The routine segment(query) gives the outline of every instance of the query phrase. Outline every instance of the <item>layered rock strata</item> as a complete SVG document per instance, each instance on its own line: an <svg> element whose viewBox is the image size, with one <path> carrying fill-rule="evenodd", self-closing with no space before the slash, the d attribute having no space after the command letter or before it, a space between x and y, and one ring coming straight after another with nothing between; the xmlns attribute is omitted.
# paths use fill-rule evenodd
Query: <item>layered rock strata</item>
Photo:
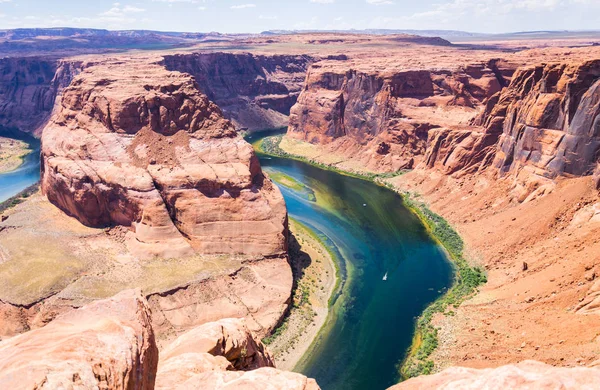
<svg viewBox="0 0 600 390"><path fill-rule="evenodd" d="M0 130L15 130L39 136L44 125L48 120L62 89L66 87L83 66L81 61L62 60L46 57L27 57L23 58L6 58L0 59Z"/></svg>
<svg viewBox="0 0 600 390"><path fill-rule="evenodd" d="M287 125L290 109L295 103L303 85L307 68L314 59L306 55L266 55L223 53L197 53L193 54L166 55L163 61L168 70L184 72L193 75L198 83L200 90L219 106L228 118L240 129L259 130L279 128Z"/></svg>
<svg viewBox="0 0 600 390"><path fill-rule="evenodd" d="M29 332L0 343L0 387L4 389L50 389L67 388L124 390L129 389L154 389L158 359L158 352L151 324L151 313L146 301L138 291L128 290L108 300L95 302L79 310L73 311L58 317L46 327Z"/></svg>
<svg viewBox="0 0 600 390"><path fill-rule="evenodd" d="M393 171L412 168L424 160L433 165L431 152L426 156L431 143L430 132L433 128L440 134L454 130L462 124L468 132L474 132L465 122L474 115L473 107L499 91L508 82L495 60L487 63L471 65L451 71L409 70L370 72L358 71L344 68L343 62L336 66L324 62L314 64L309 70L305 87L290 115L289 136L316 144L332 144L331 149L346 158L358 160L367 169L379 171ZM447 113L436 113L435 106Z"/></svg>
<svg viewBox="0 0 600 390"><path fill-rule="evenodd" d="M225 319L198 327L182 335L174 342L159 353L154 336L150 307L139 290L126 290L109 299L98 301L60 316L43 328L31 331L0 343L0 387L9 389L48 389L67 388L90 389L187 389L194 388L227 389L254 389L264 386L279 390L319 390L316 382L299 374L280 371L274 368L272 360L266 348L248 328L244 320L236 319Z"/></svg>
<svg viewBox="0 0 600 390"><path fill-rule="evenodd" d="M286 250L287 221L285 205L278 189L263 175L252 147L238 136L231 122L223 118L220 109L198 90L198 86L189 75L166 71L161 67L140 62L122 63L117 61L94 66L85 70L64 92L60 107L44 130L42 141L42 190L51 202L84 224L92 227L125 226L135 232L135 239L130 242L130 249L140 255L170 257L179 257L195 253L283 256Z"/></svg>

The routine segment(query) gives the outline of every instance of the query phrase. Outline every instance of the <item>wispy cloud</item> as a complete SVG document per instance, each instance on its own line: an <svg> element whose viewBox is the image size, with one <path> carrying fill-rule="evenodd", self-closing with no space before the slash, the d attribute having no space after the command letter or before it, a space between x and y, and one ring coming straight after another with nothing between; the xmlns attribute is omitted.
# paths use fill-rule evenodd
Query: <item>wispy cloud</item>
<svg viewBox="0 0 600 390"><path fill-rule="evenodd" d="M366 3L377 6L380 5L385 5L394 4L394 2L390 0L366 0Z"/></svg>
<svg viewBox="0 0 600 390"><path fill-rule="evenodd" d="M198 0L152 0L152 2L169 3L190 3L194 4L198 3Z"/></svg>
<svg viewBox="0 0 600 390"><path fill-rule="evenodd" d="M336 1L334 0L310 0L311 3L328 4L334 3Z"/></svg>
<svg viewBox="0 0 600 390"><path fill-rule="evenodd" d="M255 8L256 6L256 4L243 4L239 5L234 5L229 8L233 9L238 9Z"/></svg>

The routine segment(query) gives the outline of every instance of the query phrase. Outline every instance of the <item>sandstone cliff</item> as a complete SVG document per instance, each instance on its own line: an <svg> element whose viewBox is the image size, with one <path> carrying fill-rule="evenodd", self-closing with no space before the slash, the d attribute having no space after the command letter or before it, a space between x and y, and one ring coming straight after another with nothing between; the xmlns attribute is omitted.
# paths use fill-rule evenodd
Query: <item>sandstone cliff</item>
<svg viewBox="0 0 600 390"><path fill-rule="evenodd" d="M55 58L41 57L25 57L23 58L5 58L0 60L0 132L2 127L40 136L42 127L48 119L55 105L56 100L62 89L66 87L83 66L80 61L60 60Z"/></svg>
<svg viewBox="0 0 600 390"><path fill-rule="evenodd" d="M313 65L309 70L305 87L290 115L289 136L313 143L331 145L331 150L349 159L358 160L364 168L377 171L393 171L412 168L425 159L431 164L431 153L427 155L429 131L447 132L461 125L469 130L466 123L475 106L501 89L507 81L496 61L471 65L447 71L417 70L375 70L369 73L345 68L343 62L335 63L324 61ZM434 107L439 107L447 113L436 113Z"/></svg>
<svg viewBox="0 0 600 390"><path fill-rule="evenodd" d="M44 130L42 140L42 190L51 202L86 225L92 227L125 226L135 232L135 240L130 241L131 249L141 255L171 257L189 255L195 252L273 256L283 256L286 250L287 220L285 205L279 191L262 173L251 146L238 137L231 122L223 118L220 109L198 90L198 86L190 75L165 71L161 66L132 62L126 64L116 61L90 67L81 73L64 92L60 107Z"/></svg>
<svg viewBox="0 0 600 390"><path fill-rule="evenodd" d="M131 290L122 293L110 299L93 303L81 309L60 316L47 326L13 338L0 343L0 387L4 389L52 389L65 388L126 390L127 389L153 389L158 360L158 352L151 324L151 313L146 301L139 292Z"/></svg>
<svg viewBox="0 0 600 390"><path fill-rule="evenodd" d="M271 129L286 126L290 109L296 101L302 87L307 68L313 60L309 55L264 55L221 53L197 53L190 54L166 55L163 60L167 69L188 73L194 76L201 91L217 104L239 129L258 130Z"/></svg>
<svg viewBox="0 0 600 390"><path fill-rule="evenodd" d="M0 229L0 337L7 337L44 326L59 314L130 288L141 288L154 313L153 320L159 343L167 342L180 332L226 317L247 318L251 330L264 336L279 323L289 304L292 284L291 270L287 260L287 213L281 192L263 174L252 147L239 137L230 121L224 118L219 108L201 93L192 75L168 71L158 64L160 57L89 59L83 70L65 90L42 136L42 192L56 208L38 195L3 214Z"/></svg>
<svg viewBox="0 0 600 390"><path fill-rule="evenodd" d="M273 362L265 347L248 329L242 320L227 319L204 325L184 334L161 352L161 358L157 374L156 389L163 389L256 389L264 387L285 390L318 390L319 388L315 381L297 373L286 372L275 369Z"/></svg>

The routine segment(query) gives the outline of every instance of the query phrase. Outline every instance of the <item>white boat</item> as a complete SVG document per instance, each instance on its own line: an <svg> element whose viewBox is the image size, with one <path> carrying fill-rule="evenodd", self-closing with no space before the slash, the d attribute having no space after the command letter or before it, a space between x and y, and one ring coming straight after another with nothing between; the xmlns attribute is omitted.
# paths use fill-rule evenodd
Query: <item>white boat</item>
<svg viewBox="0 0 600 390"><path fill-rule="evenodd" d="M383 278L383 281L386 281L387 279L388 274L387 271Z"/></svg>

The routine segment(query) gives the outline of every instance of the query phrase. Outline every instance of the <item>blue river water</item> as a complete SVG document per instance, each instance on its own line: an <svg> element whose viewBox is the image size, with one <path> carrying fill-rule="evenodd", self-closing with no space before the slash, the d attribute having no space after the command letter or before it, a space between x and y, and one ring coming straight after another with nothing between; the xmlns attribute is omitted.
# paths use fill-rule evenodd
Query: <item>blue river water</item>
<svg viewBox="0 0 600 390"><path fill-rule="evenodd" d="M23 190L39 181L40 177L40 164L39 145L32 144L34 150L24 158L23 164L13 171L6 173L0 174L0 202L2 202L17 194Z"/></svg>
<svg viewBox="0 0 600 390"><path fill-rule="evenodd" d="M315 379L324 390L359 389L384 389L400 381L399 366L412 342L415 321L425 308L452 285L453 269L444 252L429 235L420 220L404 205L402 197L392 191L370 182L321 169L303 162L258 154L261 164L267 173L277 172L291 177L304 186L303 192L279 184L290 215L327 238L327 242L338 254L338 261L341 266L343 282L341 289L332 304L326 324L295 370ZM249 136L249 142L255 142L260 136ZM306 191L314 193L314 197L306 197Z"/></svg>

